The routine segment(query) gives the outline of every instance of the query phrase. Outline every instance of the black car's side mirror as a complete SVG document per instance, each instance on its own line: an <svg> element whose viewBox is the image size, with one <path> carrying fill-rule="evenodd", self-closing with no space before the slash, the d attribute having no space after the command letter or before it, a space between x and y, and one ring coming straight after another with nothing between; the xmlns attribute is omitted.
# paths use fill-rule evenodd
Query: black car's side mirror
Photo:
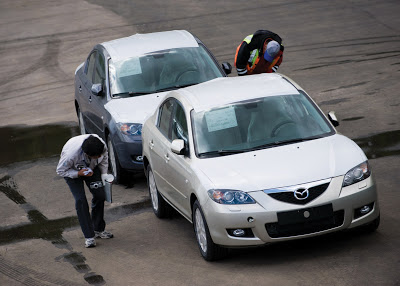
<svg viewBox="0 0 400 286"><path fill-rule="evenodd" d="M333 125L335 127L339 126L339 122L336 116L334 111L330 111L328 114L328 118Z"/></svg>
<svg viewBox="0 0 400 286"><path fill-rule="evenodd" d="M99 84L93 84L91 88L91 91L93 95L99 96L103 95L103 91L102 84L98 83Z"/></svg>
<svg viewBox="0 0 400 286"><path fill-rule="evenodd" d="M230 63L228 62L223 62L222 65L222 67L224 71L226 74L227 75L231 73L232 71L232 67Z"/></svg>

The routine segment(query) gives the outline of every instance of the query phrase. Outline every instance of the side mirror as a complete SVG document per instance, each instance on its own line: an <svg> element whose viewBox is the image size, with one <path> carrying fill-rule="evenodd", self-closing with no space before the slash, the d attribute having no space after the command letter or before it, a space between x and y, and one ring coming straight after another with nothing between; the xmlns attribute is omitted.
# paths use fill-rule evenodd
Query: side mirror
<svg viewBox="0 0 400 286"><path fill-rule="evenodd" d="M339 122L336 116L334 111L330 111L328 114L328 118L333 125L335 127L339 126Z"/></svg>
<svg viewBox="0 0 400 286"><path fill-rule="evenodd" d="M222 67L224 71L226 74L227 75L231 73L232 72L232 68L231 64L227 62L223 62L222 65Z"/></svg>
<svg viewBox="0 0 400 286"><path fill-rule="evenodd" d="M171 151L176 154L180 155L184 155L185 149L185 144L183 139L176 139L172 141L171 147Z"/></svg>
<svg viewBox="0 0 400 286"><path fill-rule="evenodd" d="M92 94L97 96L101 96L102 94L103 89L102 88L102 84L98 83L99 84L93 84L91 88L91 90Z"/></svg>

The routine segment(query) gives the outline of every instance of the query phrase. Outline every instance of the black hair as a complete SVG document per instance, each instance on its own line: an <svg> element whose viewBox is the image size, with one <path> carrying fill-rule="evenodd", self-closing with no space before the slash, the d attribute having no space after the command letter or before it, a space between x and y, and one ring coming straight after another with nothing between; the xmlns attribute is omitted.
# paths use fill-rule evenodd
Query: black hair
<svg viewBox="0 0 400 286"><path fill-rule="evenodd" d="M96 137L91 135L86 139L85 139L82 145L82 150L89 156L99 156L103 153L104 149L104 144Z"/></svg>

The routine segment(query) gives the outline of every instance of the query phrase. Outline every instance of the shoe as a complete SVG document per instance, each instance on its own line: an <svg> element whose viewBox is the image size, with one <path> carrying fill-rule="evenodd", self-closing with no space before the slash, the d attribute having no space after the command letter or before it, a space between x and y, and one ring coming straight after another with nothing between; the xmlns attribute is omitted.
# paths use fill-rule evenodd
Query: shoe
<svg viewBox="0 0 400 286"><path fill-rule="evenodd" d="M97 238L108 239L113 238L113 234L109 232L105 231L100 232L96 231L95 232L95 238Z"/></svg>
<svg viewBox="0 0 400 286"><path fill-rule="evenodd" d="M91 248L96 246L96 243L95 238L85 238L85 247L87 248Z"/></svg>

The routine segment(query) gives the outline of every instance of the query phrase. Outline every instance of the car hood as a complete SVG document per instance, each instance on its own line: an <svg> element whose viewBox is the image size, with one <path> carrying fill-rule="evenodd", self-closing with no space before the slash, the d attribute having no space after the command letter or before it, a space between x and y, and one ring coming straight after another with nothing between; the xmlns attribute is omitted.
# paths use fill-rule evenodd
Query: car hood
<svg viewBox="0 0 400 286"><path fill-rule="evenodd" d="M115 122L132 123L138 123L143 124L146 118L152 115L159 103L165 96L169 92L160 92L162 93L157 93L139 96L127 98L113 99L108 102L105 106L105 108L110 114L114 118Z"/></svg>
<svg viewBox="0 0 400 286"><path fill-rule="evenodd" d="M235 189L245 191L255 191L272 188L276 188L289 186L321 180L338 176L345 175L350 169L367 160L366 156L363 152L353 141L346 137L341 135L336 134L331 136L310 141L243 153L198 160L198 169L206 175L209 179L214 188L229 189Z"/></svg>

